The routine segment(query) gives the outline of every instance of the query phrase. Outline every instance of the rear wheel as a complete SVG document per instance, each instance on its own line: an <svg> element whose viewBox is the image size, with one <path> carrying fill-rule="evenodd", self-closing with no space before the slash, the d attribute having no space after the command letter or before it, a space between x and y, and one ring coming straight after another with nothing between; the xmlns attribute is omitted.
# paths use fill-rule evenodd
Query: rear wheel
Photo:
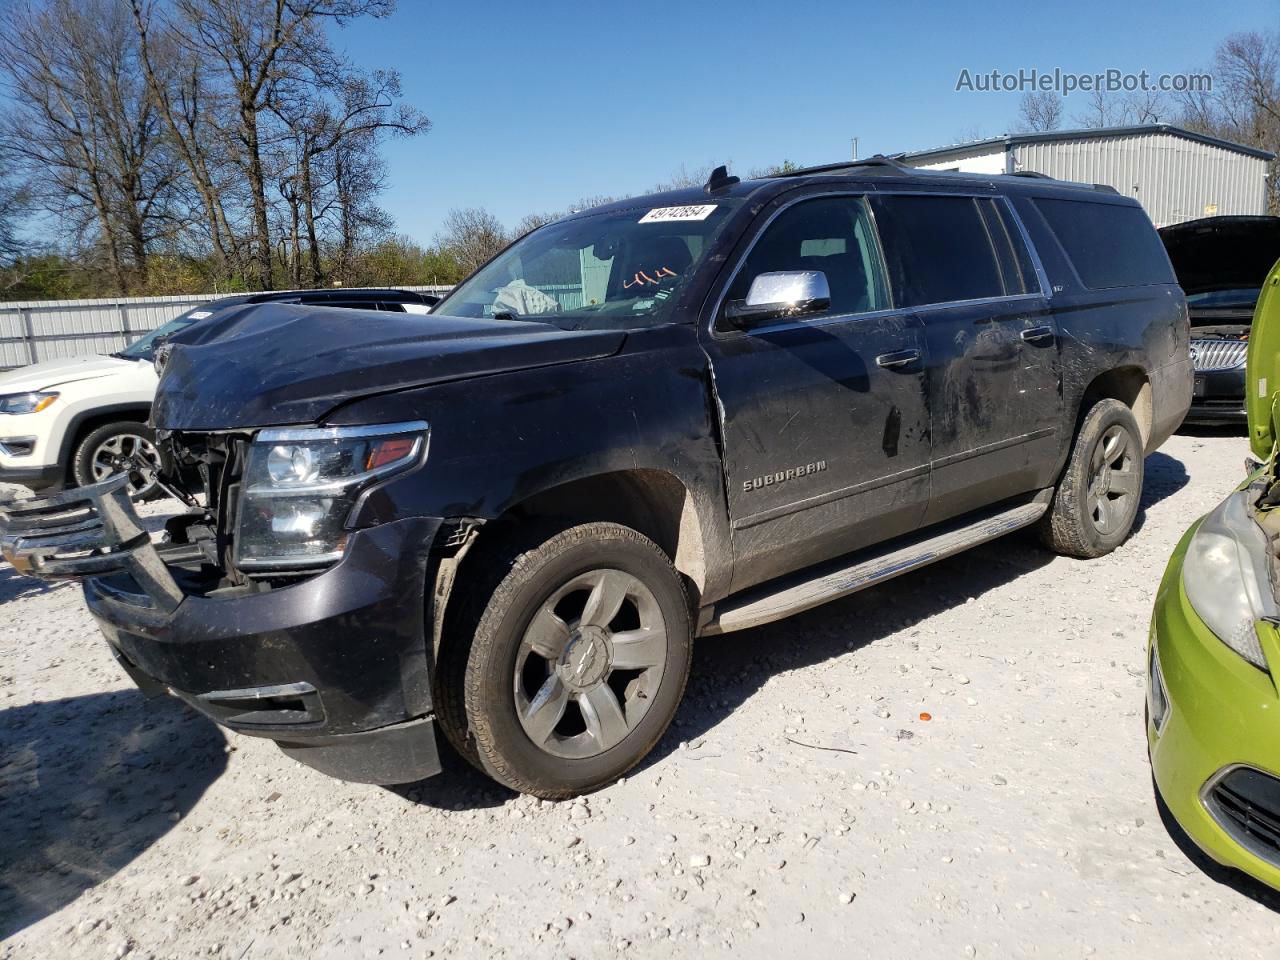
<svg viewBox="0 0 1280 960"><path fill-rule="evenodd" d="M440 658L443 685L463 687L441 691L441 721L452 742L488 774L513 789L555 800L606 786L640 761L666 731L682 696L691 661L691 622L687 593L663 551L637 531L611 522L575 526L506 561L497 561L498 584L484 603L470 643L462 657L466 636L445 637L454 650Z"/></svg>
<svg viewBox="0 0 1280 960"><path fill-rule="evenodd" d="M1067 466L1057 486L1051 506L1040 522L1039 532L1046 546L1060 554L1082 558L1095 558L1111 552L1127 538L1137 514L1143 482L1144 450L1140 431L1132 413L1126 405L1114 399L1098 401L1088 412L1077 433Z"/></svg>
<svg viewBox="0 0 1280 960"><path fill-rule="evenodd" d="M128 472L130 476L128 490L131 497L136 500L152 499L163 494L155 480L160 463L153 430L145 424L132 421L123 421L102 426L90 432L76 448L72 468L73 478L78 486L86 486L103 481L122 472Z"/></svg>

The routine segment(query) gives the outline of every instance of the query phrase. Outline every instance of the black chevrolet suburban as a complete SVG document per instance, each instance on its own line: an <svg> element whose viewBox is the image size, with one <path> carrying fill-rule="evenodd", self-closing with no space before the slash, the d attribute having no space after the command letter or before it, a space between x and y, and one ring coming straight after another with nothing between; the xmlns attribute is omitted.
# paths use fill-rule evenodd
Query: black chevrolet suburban
<svg viewBox="0 0 1280 960"><path fill-rule="evenodd" d="M1191 401L1187 308L1159 238L1139 205L1107 188L1032 177L923 173L882 158L742 183L719 168L705 187L626 200L573 215L525 235L460 285L428 315L355 323L349 312L265 303L223 313L188 344L175 336L153 410L165 487L189 506L153 544L118 480L0 508L3 555L19 570L44 578L77 578L116 658L143 690L174 694L233 731L274 739L289 755L337 777L380 783L407 782L439 772L439 736L502 784L543 797L561 798L604 786L636 764L663 735L684 692L694 638L756 627L870 586L1022 527L1036 525L1049 548L1078 558L1104 555L1125 540L1138 508L1145 458L1179 425Z"/></svg>

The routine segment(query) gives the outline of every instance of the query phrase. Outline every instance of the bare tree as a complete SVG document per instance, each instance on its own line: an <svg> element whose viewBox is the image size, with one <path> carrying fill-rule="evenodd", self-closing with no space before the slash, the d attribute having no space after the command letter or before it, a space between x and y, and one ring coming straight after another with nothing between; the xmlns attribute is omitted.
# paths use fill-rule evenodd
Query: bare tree
<svg viewBox="0 0 1280 960"><path fill-rule="evenodd" d="M28 7L12 12L6 56L0 59L0 72L10 89L10 108L0 122L0 134L20 169L28 172L35 202L67 223L79 239L86 239L101 249L118 290L126 292L134 280L145 283L150 244L178 229L182 220L175 207L178 173L159 136L159 124L139 77L136 44L126 11L111 0L52 0L40 7Z"/></svg>
<svg viewBox="0 0 1280 960"><path fill-rule="evenodd" d="M1015 129L1019 132L1045 132L1058 129L1061 125L1063 114L1063 98L1051 91L1035 91L1026 93L1021 99Z"/></svg>
<svg viewBox="0 0 1280 960"><path fill-rule="evenodd" d="M445 219L443 232L437 239L437 244L451 252L468 276L490 259L506 245L509 239L501 223L489 212L481 208L451 209Z"/></svg>
<svg viewBox="0 0 1280 960"><path fill-rule="evenodd" d="M1280 33L1246 32L1230 36L1216 49L1213 64L1214 85L1212 91L1189 91L1179 95L1180 122L1188 128L1276 153L1280 151ZM1268 206L1272 213L1280 212L1280 187L1273 162L1268 178Z"/></svg>
<svg viewBox="0 0 1280 960"><path fill-rule="evenodd" d="M336 62L329 71L323 88L293 85L286 95L278 95L271 108L287 130L293 156L280 192L290 207L294 264L300 262L298 218L305 224L311 282L318 285L322 280L319 223L329 211L335 212L340 236L338 270L344 269L361 234L389 226L386 214L375 206L372 199L382 189L385 177L378 151L385 138L417 136L429 130L430 122L418 109L400 102L400 77L396 72L379 70L366 75Z"/></svg>
<svg viewBox="0 0 1280 960"><path fill-rule="evenodd" d="M18 236L18 223L25 213L27 198L25 186L16 182L0 173L0 269L10 265L20 257L25 250ZM3 169L4 152L0 150L0 169Z"/></svg>
<svg viewBox="0 0 1280 960"><path fill-rule="evenodd" d="M264 158L272 143L272 135L263 122L283 83L317 83L336 60L322 29L325 21L341 22L360 16L386 16L394 9L394 0L173 0L176 34L207 65L217 65L230 116L226 129L231 156L245 180L250 209L250 227L257 284L270 290L274 283L270 213L267 191L269 172Z"/></svg>

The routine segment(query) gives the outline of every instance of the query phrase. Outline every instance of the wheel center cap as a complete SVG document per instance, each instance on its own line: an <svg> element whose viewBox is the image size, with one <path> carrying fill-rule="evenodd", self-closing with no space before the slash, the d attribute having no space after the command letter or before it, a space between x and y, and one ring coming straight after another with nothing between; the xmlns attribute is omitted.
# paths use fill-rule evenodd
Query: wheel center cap
<svg viewBox="0 0 1280 960"><path fill-rule="evenodd" d="M613 652L608 633L600 627L586 626L576 631L566 646L559 663L559 672L562 680L571 689L584 690L597 685L607 676L611 666Z"/></svg>

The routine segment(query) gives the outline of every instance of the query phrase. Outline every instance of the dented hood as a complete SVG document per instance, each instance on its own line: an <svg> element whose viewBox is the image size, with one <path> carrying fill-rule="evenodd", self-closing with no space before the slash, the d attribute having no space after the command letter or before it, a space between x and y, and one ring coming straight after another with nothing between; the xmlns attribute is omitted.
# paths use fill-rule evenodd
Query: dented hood
<svg viewBox="0 0 1280 960"><path fill-rule="evenodd" d="M1220 216L1189 221L1162 228L1159 232L1171 261L1179 284L1187 295L1223 290L1258 288L1272 266L1280 256L1280 216Z"/></svg>
<svg viewBox="0 0 1280 960"><path fill-rule="evenodd" d="M317 422L335 407L356 398L452 380L608 356L620 349L626 334L614 331L567 331L542 323L405 314L271 303L247 306L174 337L153 408L153 421L159 428L181 430L218 430Z"/></svg>

